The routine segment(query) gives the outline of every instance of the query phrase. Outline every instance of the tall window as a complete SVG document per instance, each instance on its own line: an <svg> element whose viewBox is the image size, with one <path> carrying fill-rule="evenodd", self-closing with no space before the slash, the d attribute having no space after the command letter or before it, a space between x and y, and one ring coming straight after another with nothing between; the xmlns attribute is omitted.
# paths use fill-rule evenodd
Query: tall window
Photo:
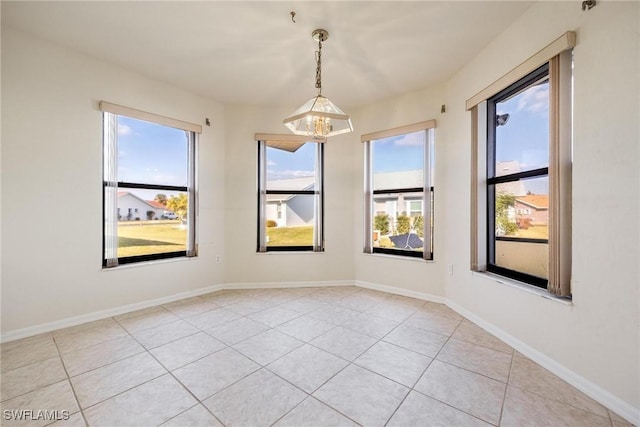
<svg viewBox="0 0 640 427"><path fill-rule="evenodd" d="M280 251L312 251L319 252L324 250L323 227L323 163L324 143L306 142L295 137L288 140L258 139L258 237L257 248L258 252Z"/></svg>
<svg viewBox="0 0 640 427"><path fill-rule="evenodd" d="M541 67L489 99L487 103L487 150L488 270L538 286L546 287L548 278L549 196L549 80L548 63Z"/></svg>
<svg viewBox="0 0 640 427"><path fill-rule="evenodd" d="M433 136L434 120L393 130L362 136L365 148L365 253L378 253L423 258L429 260L433 259L433 165L434 153Z"/></svg>
<svg viewBox="0 0 640 427"><path fill-rule="evenodd" d="M575 33L567 32L524 62L468 100L465 106L472 111L471 232L471 270L487 271L548 290L552 295L571 296L571 222L572 106L572 49L575 45Z"/></svg>
<svg viewBox="0 0 640 427"><path fill-rule="evenodd" d="M195 168L196 134L198 126L103 102L101 106L103 111L104 179L104 235L103 267L111 267L121 264L167 258L196 255L195 230Z"/></svg>

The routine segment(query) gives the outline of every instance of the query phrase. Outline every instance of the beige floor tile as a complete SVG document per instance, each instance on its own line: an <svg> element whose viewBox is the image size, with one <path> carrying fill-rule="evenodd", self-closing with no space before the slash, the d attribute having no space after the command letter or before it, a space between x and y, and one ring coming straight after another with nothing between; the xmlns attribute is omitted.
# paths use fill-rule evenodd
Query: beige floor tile
<svg viewBox="0 0 640 427"><path fill-rule="evenodd" d="M228 348L212 354L176 370L173 373L198 399L203 400L224 388L232 384L260 368L260 366L234 350Z"/></svg>
<svg viewBox="0 0 640 427"><path fill-rule="evenodd" d="M226 347L224 344L203 332L202 332L177 340L151 350L151 354L167 369L172 371L197 360L220 350Z"/></svg>
<svg viewBox="0 0 640 427"><path fill-rule="evenodd" d="M375 339L363 334L346 329L342 327L337 327L311 341L310 344L347 360L352 361L355 359L376 343Z"/></svg>
<svg viewBox="0 0 640 427"><path fill-rule="evenodd" d="M270 425L280 418L308 396L306 394L263 368L203 402L225 425L250 426Z"/></svg>
<svg viewBox="0 0 640 427"><path fill-rule="evenodd" d="M336 325L307 316L301 316L277 327L278 330L303 341L308 342L325 333L334 328Z"/></svg>
<svg viewBox="0 0 640 427"><path fill-rule="evenodd" d="M409 326L444 335L449 336L453 334L460 322L460 320L455 320L440 316L429 312L421 311L422 309L411 315L407 320L403 321L403 325Z"/></svg>
<svg viewBox="0 0 640 427"><path fill-rule="evenodd" d="M277 304L272 302L249 297L245 297L244 299L236 303L226 306L228 309L245 316L255 313L259 312L268 308L272 307Z"/></svg>
<svg viewBox="0 0 640 427"><path fill-rule="evenodd" d="M199 404L164 423L159 427L224 427L205 407Z"/></svg>
<svg viewBox="0 0 640 427"><path fill-rule="evenodd" d="M203 330L218 326L237 319L242 316L225 308L220 308L185 318L185 320L199 329Z"/></svg>
<svg viewBox="0 0 640 427"><path fill-rule="evenodd" d="M51 334L44 334L36 336L14 341L0 345L0 367L2 372L7 371L57 356L58 351L54 342Z"/></svg>
<svg viewBox="0 0 640 427"><path fill-rule="evenodd" d="M412 327L401 325L384 337L383 340L390 343L412 350L432 358L436 356L448 339L446 336L439 334Z"/></svg>
<svg viewBox="0 0 640 427"><path fill-rule="evenodd" d="M19 420L14 417L8 420L5 417L5 411L32 411L36 413L43 410L56 411L61 415L65 410L70 414L78 413L79 409L68 380L66 380L50 385L1 403L0 406L3 415L2 426L43 426L52 422L44 419L38 420Z"/></svg>
<svg viewBox="0 0 640 427"><path fill-rule="evenodd" d="M119 324L131 333L138 332L146 329L158 327L158 326L180 320L180 318L171 312L161 306L157 306L128 313L115 317Z"/></svg>
<svg viewBox="0 0 640 427"><path fill-rule="evenodd" d="M295 296L289 293L285 292L281 290L271 290L267 292L255 295L255 298L267 301L276 304L281 304L285 302L289 301L295 298Z"/></svg>
<svg viewBox="0 0 640 427"><path fill-rule="evenodd" d="M358 425L341 414L312 397L309 397L301 403L285 416L275 423L273 427L314 427L318 426L335 427L357 427Z"/></svg>
<svg viewBox="0 0 640 427"><path fill-rule="evenodd" d="M608 417L607 409L536 363L518 353L515 353L513 363L509 380L509 384L545 397L551 397L555 400L593 413L602 417Z"/></svg>
<svg viewBox="0 0 640 427"><path fill-rule="evenodd" d="M188 298L163 305L163 307L179 317L187 317L198 314L215 309L220 308L220 306L216 304L211 300L209 300L196 296L197 297Z"/></svg>
<svg viewBox="0 0 640 427"><path fill-rule="evenodd" d="M381 426L385 424L408 393L409 389L381 376L354 365L350 365L334 377L312 395L331 407L336 409L358 423L369 427Z"/></svg>
<svg viewBox="0 0 640 427"><path fill-rule="evenodd" d="M460 315L453 310L448 307L444 304L427 301L426 303L419 308L419 311L425 314L430 315L434 315L440 317L445 318L456 321L460 321L463 320L463 316Z"/></svg>
<svg viewBox="0 0 640 427"><path fill-rule="evenodd" d="M71 379L72 384L82 408L87 408L122 392L165 374L166 370L159 364L149 354L145 352L80 375Z"/></svg>
<svg viewBox="0 0 640 427"><path fill-rule="evenodd" d="M497 351L484 347L451 338L438 354L437 359L472 371L506 383L509 377L512 355Z"/></svg>
<svg viewBox="0 0 640 427"><path fill-rule="evenodd" d="M69 416L66 420L64 416L59 418L59 420L53 423L48 425L48 427L86 427L85 421L81 413L79 412Z"/></svg>
<svg viewBox="0 0 640 427"><path fill-rule="evenodd" d="M15 397L38 389L42 387L56 383L67 378L60 357L56 356L45 360L4 372L0 373L1 384L0 391L1 399L4 401Z"/></svg>
<svg viewBox="0 0 640 427"><path fill-rule="evenodd" d="M62 358L68 373L72 377L106 365L128 357L145 351L143 347L129 335L124 336L85 348L67 353L62 353Z"/></svg>
<svg viewBox="0 0 640 427"><path fill-rule="evenodd" d="M565 426L611 427L611 423L609 419L594 414L562 403L544 398L534 393L526 391L514 386L509 386L505 401L501 425L505 427Z"/></svg>
<svg viewBox="0 0 640 427"><path fill-rule="evenodd" d="M283 357L268 365L268 369L310 394L323 384L349 363L344 360L339 358L324 351L307 344L295 350Z"/></svg>
<svg viewBox="0 0 640 427"><path fill-rule="evenodd" d="M393 295L386 292L365 288L355 287L356 291L355 295L359 296L363 296L381 301L385 301Z"/></svg>
<svg viewBox="0 0 640 427"><path fill-rule="evenodd" d="M237 303L245 299L245 296L238 292L229 290L223 290L199 296L208 301L210 301L220 306L226 306Z"/></svg>
<svg viewBox="0 0 640 427"><path fill-rule="evenodd" d="M377 343L354 361L355 364L368 369L385 377L400 383L411 388L415 384L432 360L433 359L417 353L382 341Z"/></svg>
<svg viewBox="0 0 640 427"><path fill-rule="evenodd" d="M506 384L466 370L434 360L425 373L415 386L415 390L420 392L492 424L497 425L499 421Z"/></svg>
<svg viewBox="0 0 640 427"><path fill-rule="evenodd" d="M391 427L427 426L436 427L448 427L453 426L476 427L490 427L491 425L481 420L436 400L423 395L414 391L412 391L405 400L386 426Z"/></svg>
<svg viewBox="0 0 640 427"><path fill-rule="evenodd" d="M341 326L349 329L372 337L378 339L380 339L392 330L399 325L399 323L391 320L371 315L366 313L363 313L358 316L345 322Z"/></svg>
<svg viewBox="0 0 640 427"><path fill-rule="evenodd" d="M295 311L301 314L306 314L310 312L324 307L325 308L329 306L328 304L321 302L310 297L302 297L284 303L277 306L280 307Z"/></svg>
<svg viewBox="0 0 640 427"><path fill-rule="evenodd" d="M357 293L352 295L347 296L338 301L337 304L348 309L354 310L359 312L363 312L381 303L382 302L378 299L367 296L360 293Z"/></svg>
<svg viewBox="0 0 640 427"><path fill-rule="evenodd" d="M264 366L288 353L294 349L303 345L303 342L273 329L267 331L241 342L232 347L251 359Z"/></svg>
<svg viewBox="0 0 640 427"><path fill-rule="evenodd" d="M232 345L261 333L269 329L269 327L259 322L244 317L229 322L222 325L205 330L206 333L223 342L228 345Z"/></svg>
<svg viewBox="0 0 640 427"><path fill-rule="evenodd" d="M465 319L456 330L452 337L459 340L482 346L510 354L513 354L513 349L508 345L476 325Z"/></svg>
<svg viewBox="0 0 640 427"><path fill-rule="evenodd" d="M386 305L399 306L407 307L408 308L412 308L416 310L425 305L426 301L414 298L400 295L391 295L385 302Z"/></svg>
<svg viewBox="0 0 640 427"><path fill-rule="evenodd" d="M81 349L107 341L128 335L126 331L113 319L109 318L53 332L54 339L61 353L64 353Z"/></svg>
<svg viewBox="0 0 640 427"><path fill-rule="evenodd" d="M172 418L178 414L195 405L197 401L173 378L169 375L164 375L96 405L84 411L88 423L93 427L147 427L156 426Z"/></svg>
<svg viewBox="0 0 640 427"><path fill-rule="evenodd" d="M336 325L340 325L348 321L357 317L360 313L360 312L342 307L332 305L328 307L316 310L307 314L307 316L311 317L331 323Z"/></svg>
<svg viewBox="0 0 640 427"><path fill-rule="evenodd" d="M199 329L184 320L178 320L178 321L157 326L133 333L134 338L148 349L151 349L157 347L199 332Z"/></svg>
<svg viewBox="0 0 640 427"><path fill-rule="evenodd" d="M609 409L609 414L612 421L613 421L614 427L632 427L633 425L632 423L621 417L621 416L610 410Z"/></svg>
<svg viewBox="0 0 640 427"><path fill-rule="evenodd" d="M301 316L300 313L278 306L267 309L247 316L252 319L267 325L271 327L275 327L281 324Z"/></svg>
<svg viewBox="0 0 640 427"><path fill-rule="evenodd" d="M417 308L416 308L402 304L398 304L393 302L385 302L384 304L380 304L373 307L365 312L365 313L397 322L402 322L408 318L416 312Z"/></svg>

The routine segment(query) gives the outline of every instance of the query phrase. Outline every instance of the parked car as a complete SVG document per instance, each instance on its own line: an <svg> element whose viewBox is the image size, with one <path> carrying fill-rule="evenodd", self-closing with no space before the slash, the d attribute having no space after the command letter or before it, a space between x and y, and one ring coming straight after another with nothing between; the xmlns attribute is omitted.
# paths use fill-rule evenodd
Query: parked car
<svg viewBox="0 0 640 427"><path fill-rule="evenodd" d="M177 216L174 212L168 211L164 211L163 216L164 218L169 219L176 219L177 217Z"/></svg>

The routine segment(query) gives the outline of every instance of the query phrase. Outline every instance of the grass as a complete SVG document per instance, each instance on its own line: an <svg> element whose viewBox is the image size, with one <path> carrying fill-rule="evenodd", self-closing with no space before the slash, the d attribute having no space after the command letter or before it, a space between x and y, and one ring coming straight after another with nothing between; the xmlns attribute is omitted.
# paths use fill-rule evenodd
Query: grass
<svg viewBox="0 0 640 427"><path fill-rule="evenodd" d="M179 251L186 251L187 233L187 229L180 226L180 221L164 221L160 223L156 221L136 221L134 222L121 222L118 226L118 257L122 257L151 254Z"/></svg>
<svg viewBox="0 0 640 427"><path fill-rule="evenodd" d="M542 226L530 226L527 230L520 229L514 233L508 236L509 237L529 238L540 239L548 239L548 226L544 225Z"/></svg>
<svg viewBox="0 0 640 427"><path fill-rule="evenodd" d="M266 231L268 238L268 246L313 246L313 226L303 226L301 227L268 227Z"/></svg>

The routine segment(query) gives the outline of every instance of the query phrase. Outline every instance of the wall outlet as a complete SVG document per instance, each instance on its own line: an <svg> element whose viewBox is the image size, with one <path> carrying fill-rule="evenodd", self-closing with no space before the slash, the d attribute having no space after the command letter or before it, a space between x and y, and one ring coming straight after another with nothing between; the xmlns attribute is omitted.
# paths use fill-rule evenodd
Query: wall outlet
<svg viewBox="0 0 640 427"><path fill-rule="evenodd" d="M222 257L219 255L217 255L216 258L216 263L220 264L222 261Z"/></svg>
<svg viewBox="0 0 640 427"><path fill-rule="evenodd" d="M453 276L453 264L449 264L448 267L449 275Z"/></svg>

